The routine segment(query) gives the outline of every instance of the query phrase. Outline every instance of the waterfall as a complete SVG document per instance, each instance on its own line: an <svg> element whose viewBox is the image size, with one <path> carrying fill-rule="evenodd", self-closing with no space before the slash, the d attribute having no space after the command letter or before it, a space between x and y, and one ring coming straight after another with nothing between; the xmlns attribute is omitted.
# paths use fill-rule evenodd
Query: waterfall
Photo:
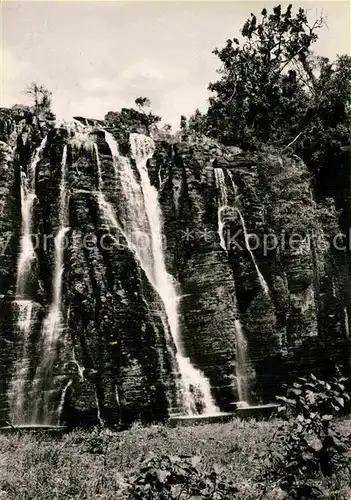
<svg viewBox="0 0 351 500"><path fill-rule="evenodd" d="M187 414L194 414L201 413L212 414L217 413L218 409L212 399L209 381L200 370L194 367L189 359L185 354L181 339L178 312L178 300L173 277L167 272L163 247L162 234L161 210L159 204L157 190L151 185L147 168L147 160L153 156L155 146L152 138L139 134L130 134L130 141L131 155L136 162L136 173L129 158L123 157L119 154L117 143L111 135L106 132L106 139L112 154L116 178L116 184L123 197L123 207L118 215L122 225L122 230L130 247L134 252L149 281L163 302L166 317L162 317L166 339L169 333L176 349L176 361L178 365L181 378L180 385L180 394L182 402L182 410Z"/></svg>
<svg viewBox="0 0 351 500"><path fill-rule="evenodd" d="M32 229L33 205L36 198L35 191L36 168L47 142L47 138L45 137L35 152L34 157L28 168L27 175L21 171L21 184L20 188L21 200L21 212L22 220L20 249L17 267L16 296L15 303L17 307L17 322L18 332L21 336L22 346L20 360L15 364L14 374L10 384L9 395L9 399L10 419L12 423L23 423L26 419L27 384L29 377L29 370L30 366L29 357L29 346L32 327L33 302L30 298L30 290L28 290L28 285L31 281L32 264L35 258L35 253L32 241Z"/></svg>
<svg viewBox="0 0 351 500"><path fill-rule="evenodd" d="M248 362L247 342L243 331L240 319L239 318L234 321L236 344L236 374L237 389L239 401L238 400L237 405L243 406L248 404L249 398L249 383L247 370ZM220 240L220 244L223 249L228 252L227 246L223 237L223 233L225 222L223 219L223 215L226 210L231 208L228 205L228 193L223 170L219 168L214 169L216 184L219 196L218 199L218 232Z"/></svg>
<svg viewBox="0 0 351 500"><path fill-rule="evenodd" d="M21 204L22 226L22 233L17 271L16 295L18 299L26 295L26 288L30 280L31 266L35 256L32 240L32 212L34 201L36 197L35 192L36 167L42 152L46 146L47 138L45 137L38 148L36 150L34 158L29 167L27 175L22 172L21 175Z"/></svg>
<svg viewBox="0 0 351 500"><path fill-rule="evenodd" d="M349 318L347 308L346 306L344 309L345 320L345 324L346 336L349 337Z"/></svg>
<svg viewBox="0 0 351 500"><path fill-rule="evenodd" d="M26 418L26 388L28 380L30 364L28 348L30 339L33 304L32 300L16 300L15 303L18 309L18 317L17 321L18 331L22 339L22 346L20 359L15 366L15 372L10 384L9 393L9 414L11 423L16 424L24 422Z"/></svg>
<svg viewBox="0 0 351 500"><path fill-rule="evenodd" d="M244 219L241 212L239 208L235 208L239 216L243 230L244 233L245 245L251 257L252 262L253 262L260 285L263 291L266 295L269 295L269 289L268 285L259 269L255 258L250 246L249 238Z"/></svg>
<svg viewBox="0 0 351 500"><path fill-rule="evenodd" d="M236 349L236 370L237 388L239 400L240 404L249 402L249 385L247 369L248 361L247 342L242 329L241 321L238 319L234 321L235 325L236 339L237 344Z"/></svg>
<svg viewBox="0 0 351 500"><path fill-rule="evenodd" d="M32 384L32 391L31 395L34 406L31 417L31 422L34 423L54 424L58 423L57 408L55 412L55 405L52 401L52 397L55 392L53 385L53 368L57 353L57 344L63 328L61 310L62 286L62 282L64 267L64 258L65 240L66 234L69 229L68 224L66 177L67 161L67 146L64 147L61 165L61 174L59 204L59 229L54 241L54 265L52 299L48 313L44 321L42 331L42 344L41 361L36 371L35 377Z"/></svg>
<svg viewBox="0 0 351 500"><path fill-rule="evenodd" d="M72 380L70 379L66 384L62 391L60 401L57 412L57 418L59 422L59 420L61 415L65 404L65 402L67 391L72 384Z"/></svg>
<svg viewBox="0 0 351 500"><path fill-rule="evenodd" d="M28 280L31 269L31 264L34 259L35 255L32 239L31 229L32 217L32 209L34 201L36 197L35 193L29 189L27 179L25 174L21 172L21 205L22 227L22 233L18 266L17 272L16 295L18 297L23 297L25 294L25 290L28 283Z"/></svg>
<svg viewBox="0 0 351 500"><path fill-rule="evenodd" d="M219 195L219 200L217 213L218 221L218 233L221 247L227 252L227 247L225 239L223 235L225 224L224 216L225 212L228 208L227 190L226 188L224 174L222 169L218 168L214 170L216 183L218 189Z"/></svg>
<svg viewBox="0 0 351 500"><path fill-rule="evenodd" d="M258 266L254 255L252 251L250 246L249 237L244 218L238 206L233 206L239 216L242 227L244 234L245 245L247 250L249 253L257 274L260 285L264 293L268 296L269 294L269 287ZM238 192L237 187L234 180L232 173L228 171L229 178L230 178L234 193L236 199ZM235 201L236 204L236 200Z"/></svg>

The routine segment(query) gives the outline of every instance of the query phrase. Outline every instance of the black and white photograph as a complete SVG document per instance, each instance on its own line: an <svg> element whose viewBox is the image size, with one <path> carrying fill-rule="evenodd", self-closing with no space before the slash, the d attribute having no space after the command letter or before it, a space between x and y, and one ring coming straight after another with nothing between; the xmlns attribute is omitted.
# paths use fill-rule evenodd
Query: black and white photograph
<svg viewBox="0 0 351 500"><path fill-rule="evenodd" d="M351 84L350 3L345 0L277 2L265 1L1 0L0 13L0 500L351 500L351 223Z"/></svg>

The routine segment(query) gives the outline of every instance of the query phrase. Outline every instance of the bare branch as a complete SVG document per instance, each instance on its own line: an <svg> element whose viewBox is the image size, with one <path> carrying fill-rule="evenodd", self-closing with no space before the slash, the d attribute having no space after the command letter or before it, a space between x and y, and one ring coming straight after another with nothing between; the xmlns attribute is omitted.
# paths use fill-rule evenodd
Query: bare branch
<svg viewBox="0 0 351 500"><path fill-rule="evenodd" d="M306 130L306 129L303 130L293 139L294 140L290 142L282 151L284 151L293 145Z"/></svg>

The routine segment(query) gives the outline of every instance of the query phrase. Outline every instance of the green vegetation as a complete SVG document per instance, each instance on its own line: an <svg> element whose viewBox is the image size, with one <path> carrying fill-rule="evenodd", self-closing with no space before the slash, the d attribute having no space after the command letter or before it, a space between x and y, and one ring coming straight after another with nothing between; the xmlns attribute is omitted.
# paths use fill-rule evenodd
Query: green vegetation
<svg viewBox="0 0 351 500"><path fill-rule="evenodd" d="M276 397L282 406L278 407L278 413L283 413L287 421L287 425L283 424L277 427L277 431L266 453L267 461L269 465L264 473L266 485L276 482L282 490L286 492L292 500L302 500L323 499L325 493L320 485L316 483L315 478L322 475L326 483L334 484L335 479L333 475L339 470L350 468L351 435L345 436L338 432L332 417L342 410L350 399L349 395L345 391L344 378L335 378L328 383L317 379L313 374L308 377L301 378L289 388L286 397Z"/></svg>
<svg viewBox="0 0 351 500"><path fill-rule="evenodd" d="M335 62L313 54L312 49L321 29L325 28L326 21L323 17L309 22L306 12L301 7L295 14L291 4L284 12L279 4L270 13L264 8L258 16L252 13L241 30L241 41L236 37L228 39L224 47L213 51L221 62L220 79L210 84L208 88L212 91L207 112L202 115L197 109L188 123L189 132L195 135L204 134L213 137L226 144L252 150L261 150L264 145L272 146L278 150L296 154L304 160L314 178L317 199L322 200L332 196L341 215L341 223L345 233L350 219L349 159L350 155L351 95L351 57L339 54Z"/></svg>
<svg viewBox="0 0 351 500"><path fill-rule="evenodd" d="M224 471L216 464L213 466L206 468L202 462L201 456L184 457L166 455L159 457L155 456L149 459L145 460L140 469L131 479L126 491L126 495L129 499L152 500L156 499L165 500L179 499L188 500L196 498L201 499L212 499L231 498L238 490L232 480L228 480Z"/></svg>
<svg viewBox="0 0 351 500"><path fill-rule="evenodd" d="M327 383L312 376L300 379L288 389L286 397L276 397L281 404L277 411L283 418L266 421L243 421L236 418L228 423L172 428L162 425L143 427L137 424L125 432L113 432L106 429L78 430L65 434L53 436L44 433L22 434L20 430L8 435L0 435L0 499L43 500L72 498L81 499L199 500L240 499L244 500L271 499L311 500L316 499L349 500L349 487L351 483L351 421L334 419L349 399L345 391L344 379L335 379Z"/></svg>
<svg viewBox="0 0 351 500"><path fill-rule="evenodd" d="M145 482L155 487L177 467L185 468L185 475L188 481L200 478L208 484L221 477L227 488L235 487L237 491L220 498L250 500L257 500L266 487L262 473L267 464L262 457L281 423L278 419L267 422L243 421L236 419L227 424L211 424L194 427L171 428L161 425L146 427L136 425L128 431L113 434L109 430L92 432L77 430L60 437L51 437L47 434L20 434L0 435L0 500L57 500L73 498L82 500L103 499L126 499L128 490L131 498L190 498L165 496L135 496L140 491L145 491ZM325 498L337 500L348 500L351 471L346 468L335 472L327 482L322 473L315 482L325 493ZM345 436L351 432L351 421L339 421L335 427ZM264 498L278 500L278 488L271 484ZM158 459L167 463L161 474L156 466ZM215 496L189 497L214 499Z"/></svg>

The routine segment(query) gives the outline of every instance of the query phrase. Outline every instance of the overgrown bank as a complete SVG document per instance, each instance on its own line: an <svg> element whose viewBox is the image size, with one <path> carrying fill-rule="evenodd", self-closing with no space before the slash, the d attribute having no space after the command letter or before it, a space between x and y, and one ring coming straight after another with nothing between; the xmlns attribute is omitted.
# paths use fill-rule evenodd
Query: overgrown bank
<svg viewBox="0 0 351 500"><path fill-rule="evenodd" d="M260 479L262 472L267 466L265 455L266 450L281 421L275 420L265 422L235 420L224 424L211 424L195 427L171 428L159 425L146 428L136 425L128 431L120 433L75 431L54 439L46 434L13 434L0 436L0 500L57 500L73 498L81 500L126 498L123 488L126 482L135 477L134 471L139 473L142 462L152 454L157 455L203 457L203 466L210 472L214 464L218 464L217 475L223 471L226 478L233 483L237 490L233 495L221 497L248 500L258 500L265 486ZM316 481L325 494L324 498L339 500L348 500L351 482L351 474L349 465L328 479L321 474ZM351 420L340 420L337 424L338 430L345 436L351 433ZM264 498L278 500L281 490L271 489ZM173 498L167 496L159 498Z"/></svg>

